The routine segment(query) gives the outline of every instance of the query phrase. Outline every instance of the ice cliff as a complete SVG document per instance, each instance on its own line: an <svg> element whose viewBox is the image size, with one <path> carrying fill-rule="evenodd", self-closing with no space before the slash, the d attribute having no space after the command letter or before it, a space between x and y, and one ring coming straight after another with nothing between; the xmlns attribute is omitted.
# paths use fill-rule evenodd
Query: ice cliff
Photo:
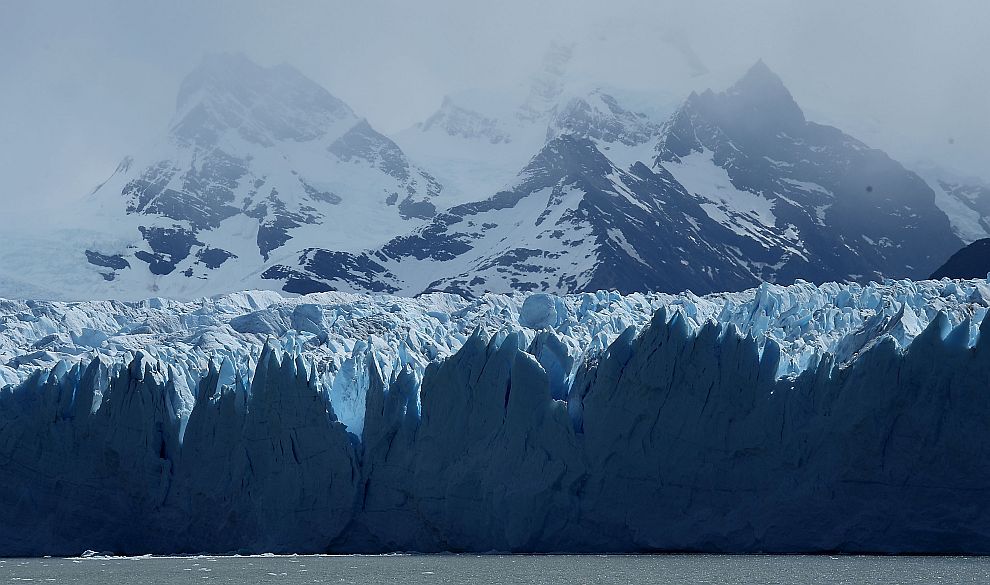
<svg viewBox="0 0 990 585"><path fill-rule="evenodd" d="M181 303L156 298L142 303L0 301L0 376L9 383L0 392L0 555L76 554L88 549L121 553L245 552L554 551L990 552L990 499L986 425L990 417L990 288L985 280L855 284L764 286L747 292L721 295L490 295L473 301L442 294L410 299L330 293L294 298L254 291Z"/></svg>

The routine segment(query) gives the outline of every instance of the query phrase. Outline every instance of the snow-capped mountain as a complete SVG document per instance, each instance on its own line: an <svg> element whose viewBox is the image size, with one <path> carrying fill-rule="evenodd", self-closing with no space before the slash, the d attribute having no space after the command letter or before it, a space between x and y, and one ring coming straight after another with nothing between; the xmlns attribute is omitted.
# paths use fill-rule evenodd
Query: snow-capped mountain
<svg viewBox="0 0 990 585"><path fill-rule="evenodd" d="M449 197L460 199L461 203L478 201L512 185L517 175L543 147L548 141L563 133L574 133L631 146L642 144L653 138L663 118L673 110L665 99L650 111L660 110L664 113L658 117L650 117L627 106L613 94L628 95L619 89L579 82L569 70L573 46L552 44L527 81L513 87L459 92L445 97L437 110L424 121L396 135L396 142L416 160L423 162L444 185Z"/></svg>
<svg viewBox="0 0 990 585"><path fill-rule="evenodd" d="M808 122L779 78L760 62L726 92L693 94L662 128L620 106L613 97L597 91L554 108L547 122L547 142L507 187L486 200L453 207L411 235L398 237L382 247L358 256L324 248L305 250L297 264L272 267L262 276L287 281L286 290L300 292L340 289L366 289L412 294L436 290L472 295L513 290L571 292L601 288L708 292L746 288L764 280L863 281L888 277L924 277L961 245L924 181L882 153L832 128Z"/></svg>
<svg viewBox="0 0 990 585"><path fill-rule="evenodd" d="M816 280L865 280L887 276L924 278L960 245L945 216L935 204L935 195L922 179L885 155L832 127L809 123L779 78L761 60L726 92L693 94L667 124L659 142L655 165L665 167L692 193L697 194L711 218L761 244L767 259L742 258L756 278L786 283L798 277Z"/></svg>
<svg viewBox="0 0 990 585"><path fill-rule="evenodd" d="M209 56L181 83L175 115L165 137L146 151L129 158L70 215L63 247L55 246L50 256L70 259L81 267L68 272L71 282L53 282L48 278L37 279L62 295L132 297L157 293L184 296L266 285L258 277L266 263L276 263L308 246L320 245L342 250L359 250L377 246L424 223L444 206L442 187L430 174L410 162L402 150L329 92L288 65L265 68L238 54ZM18 258L6 257L4 267L17 266ZM29 254L22 263L38 263Z"/></svg>
<svg viewBox="0 0 990 585"><path fill-rule="evenodd" d="M519 175L516 184L484 201L457 206L437 216L429 225L413 234L396 238L377 251L343 261L326 250L307 251L299 268L288 266L272 268L263 276L288 280L286 291L306 292L363 286L367 282L379 283L388 292L408 294L437 290L474 296L487 291L576 291L615 288L623 291L646 290L737 290L758 284L750 274L722 261L720 242L746 247L747 241L710 219L699 205L669 174L636 163L628 170L619 169L588 138L567 134L552 139Z"/></svg>
<svg viewBox="0 0 990 585"><path fill-rule="evenodd" d="M576 135L591 139L599 143L623 145L627 147L636 147L654 139L659 129L659 125L650 120L645 114L631 111L620 105L616 98L598 87L583 95L572 97L553 110L547 131L547 139L549 140L561 135Z"/></svg>
<svg viewBox="0 0 990 585"><path fill-rule="evenodd" d="M287 65L264 68L239 55L210 56L181 84L175 117L164 138L145 152L125 159L114 174L70 213L67 224L0 249L0 293L19 298L141 298L153 294L184 298L250 288L277 288L296 293L333 290L413 294L444 290L468 295L516 291L574 292L599 289L713 292L748 288L762 281L863 281L894 277L925 277L961 246L960 220L947 220L945 200L978 214L983 197L946 182L933 191L918 175L839 130L807 121L781 80L760 61L727 91L694 93L663 123L629 108L606 89L578 90L564 80L570 49L555 46L528 84L504 95L490 92L450 97L428 120L390 140L323 88Z"/></svg>

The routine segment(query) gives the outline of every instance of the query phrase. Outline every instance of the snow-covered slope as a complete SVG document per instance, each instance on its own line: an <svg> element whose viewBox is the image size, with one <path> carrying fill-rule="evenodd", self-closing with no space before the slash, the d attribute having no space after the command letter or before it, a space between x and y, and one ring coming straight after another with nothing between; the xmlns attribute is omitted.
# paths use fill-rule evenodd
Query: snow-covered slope
<svg viewBox="0 0 990 585"><path fill-rule="evenodd" d="M518 171L545 141L546 125L533 120L521 120L516 115L516 109L505 104L518 104L521 98L513 92L473 91L445 97L437 111L424 121L396 135L396 142L416 160L427 166L443 185L448 195L459 204L483 199L512 179Z"/></svg>
<svg viewBox="0 0 990 585"><path fill-rule="evenodd" d="M428 166L458 203L478 201L503 188L545 143L549 121L567 94L567 68L572 55L572 46L553 43L529 79L515 87L494 89L462 91L445 97L437 111L425 120L398 134L395 139L412 157Z"/></svg>
<svg viewBox="0 0 990 585"><path fill-rule="evenodd" d="M948 217L953 230L964 243L969 244L981 239L990 237L990 184L976 177L966 177L928 166L919 171L934 191L936 196L935 203Z"/></svg>
<svg viewBox="0 0 990 585"><path fill-rule="evenodd" d="M541 294L469 300L441 293L418 299L329 293L286 299L273 292L240 293L183 303L158 298L136 303L0 302L3 375L21 381L0 391L0 554L10 555L77 554L88 549L116 552L536 551L625 552L650 550L755 551L989 552L986 435L990 287L985 280L766 286L750 291L704 297L602 293L557 297Z"/></svg>
<svg viewBox="0 0 990 585"><path fill-rule="evenodd" d="M184 80L177 99L176 113L165 138L141 154L126 158L109 179L69 211L65 226L52 226L55 233L42 235L50 242L33 249L30 242L5 250L1 269L5 277L38 286L57 298L141 298L155 293L184 297L267 285L259 276L266 265L297 255L299 250L316 244L342 250L359 250L379 245L422 224L446 204L439 182L408 160L400 148L327 91L286 64L264 69L240 55L210 55Z"/></svg>

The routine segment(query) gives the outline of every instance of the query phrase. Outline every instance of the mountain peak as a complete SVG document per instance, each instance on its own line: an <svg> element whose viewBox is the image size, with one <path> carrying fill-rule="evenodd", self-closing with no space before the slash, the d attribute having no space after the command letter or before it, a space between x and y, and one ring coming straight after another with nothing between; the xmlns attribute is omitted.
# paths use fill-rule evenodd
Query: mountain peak
<svg viewBox="0 0 990 585"><path fill-rule="evenodd" d="M735 114L754 115L762 122L793 123L804 123L805 119L802 111L779 76L768 67L761 58L734 84L722 96L734 105Z"/></svg>
<svg viewBox="0 0 990 585"><path fill-rule="evenodd" d="M763 85L774 84L783 87L783 83L779 76L773 71L769 67L761 58L756 61L738 81L736 85L745 84L756 84Z"/></svg>
<svg viewBox="0 0 990 585"><path fill-rule="evenodd" d="M206 55L195 69L183 80L177 98L177 111L172 126L173 135L186 141L213 145L226 130L236 130L246 141L268 145L280 139L307 140L322 136L341 119L356 122L356 117L348 106L314 81L286 63L265 68L241 53L217 53Z"/></svg>
<svg viewBox="0 0 990 585"><path fill-rule="evenodd" d="M508 142L512 139L497 119L488 117L474 110L461 106L449 96L444 96L440 108L419 126L421 131L427 132L436 127L451 136L457 136L465 138L482 138L493 144Z"/></svg>
<svg viewBox="0 0 990 585"><path fill-rule="evenodd" d="M581 96L573 97L554 113L550 121L547 134L548 139L563 134L573 134L607 142L620 142L629 146L634 146L649 141L655 134L658 128L645 115L623 108L614 97L599 88Z"/></svg>
<svg viewBox="0 0 990 585"><path fill-rule="evenodd" d="M227 91L234 87L248 83L264 76L265 69L243 54L244 53L205 53L198 65L189 72L182 81L177 97L176 106L177 111L184 110L201 92L216 93L220 91Z"/></svg>
<svg viewBox="0 0 990 585"><path fill-rule="evenodd" d="M521 173L525 175L533 175L541 173L554 176L580 176L591 171L589 169L599 169L591 173L597 175L608 175L613 166L610 160L602 154L591 139L585 136L570 134L562 134L549 140L546 144L530 161Z"/></svg>
<svg viewBox="0 0 990 585"><path fill-rule="evenodd" d="M573 44L564 44L553 42L543 57L541 68L531 79L528 98L520 105L517 115L521 120L530 121L541 119L548 115L564 91L565 79L568 68L573 56L574 48Z"/></svg>
<svg viewBox="0 0 990 585"><path fill-rule="evenodd" d="M198 65L188 73L183 82L183 87L180 91L180 99L184 89L195 89L196 84L212 83L215 89L253 83L268 78L274 78L282 81L314 86L319 85L288 63L284 62L268 67L260 65L242 52L215 52L204 54Z"/></svg>
<svg viewBox="0 0 990 585"><path fill-rule="evenodd" d="M264 69L242 52L212 52L204 54L196 70L210 70L220 72L241 71L253 69L259 71Z"/></svg>

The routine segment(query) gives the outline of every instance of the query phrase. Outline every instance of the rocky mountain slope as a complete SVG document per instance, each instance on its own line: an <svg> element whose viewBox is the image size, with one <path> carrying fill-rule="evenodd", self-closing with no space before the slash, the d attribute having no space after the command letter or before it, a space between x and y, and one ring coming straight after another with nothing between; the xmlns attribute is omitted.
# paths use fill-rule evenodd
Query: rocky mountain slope
<svg viewBox="0 0 990 585"><path fill-rule="evenodd" d="M649 290L709 292L747 288L763 281L790 282L799 277L815 281L869 281L891 276L923 277L961 245L926 182L888 157L833 128L808 122L780 80L761 61L727 92L693 94L661 129L617 104L614 98L601 93L569 101L550 118L547 142L507 187L485 201L453 207L416 232L358 256L324 248L305 251L297 264L270 268L263 276L284 281L291 292L368 289L410 294L439 290L474 296L486 291L522 291L575 292L605 287L622 291Z"/></svg>
<svg viewBox="0 0 990 585"><path fill-rule="evenodd" d="M990 238L984 238L971 243L954 254L930 276L934 279L949 278L985 278L990 272Z"/></svg>

